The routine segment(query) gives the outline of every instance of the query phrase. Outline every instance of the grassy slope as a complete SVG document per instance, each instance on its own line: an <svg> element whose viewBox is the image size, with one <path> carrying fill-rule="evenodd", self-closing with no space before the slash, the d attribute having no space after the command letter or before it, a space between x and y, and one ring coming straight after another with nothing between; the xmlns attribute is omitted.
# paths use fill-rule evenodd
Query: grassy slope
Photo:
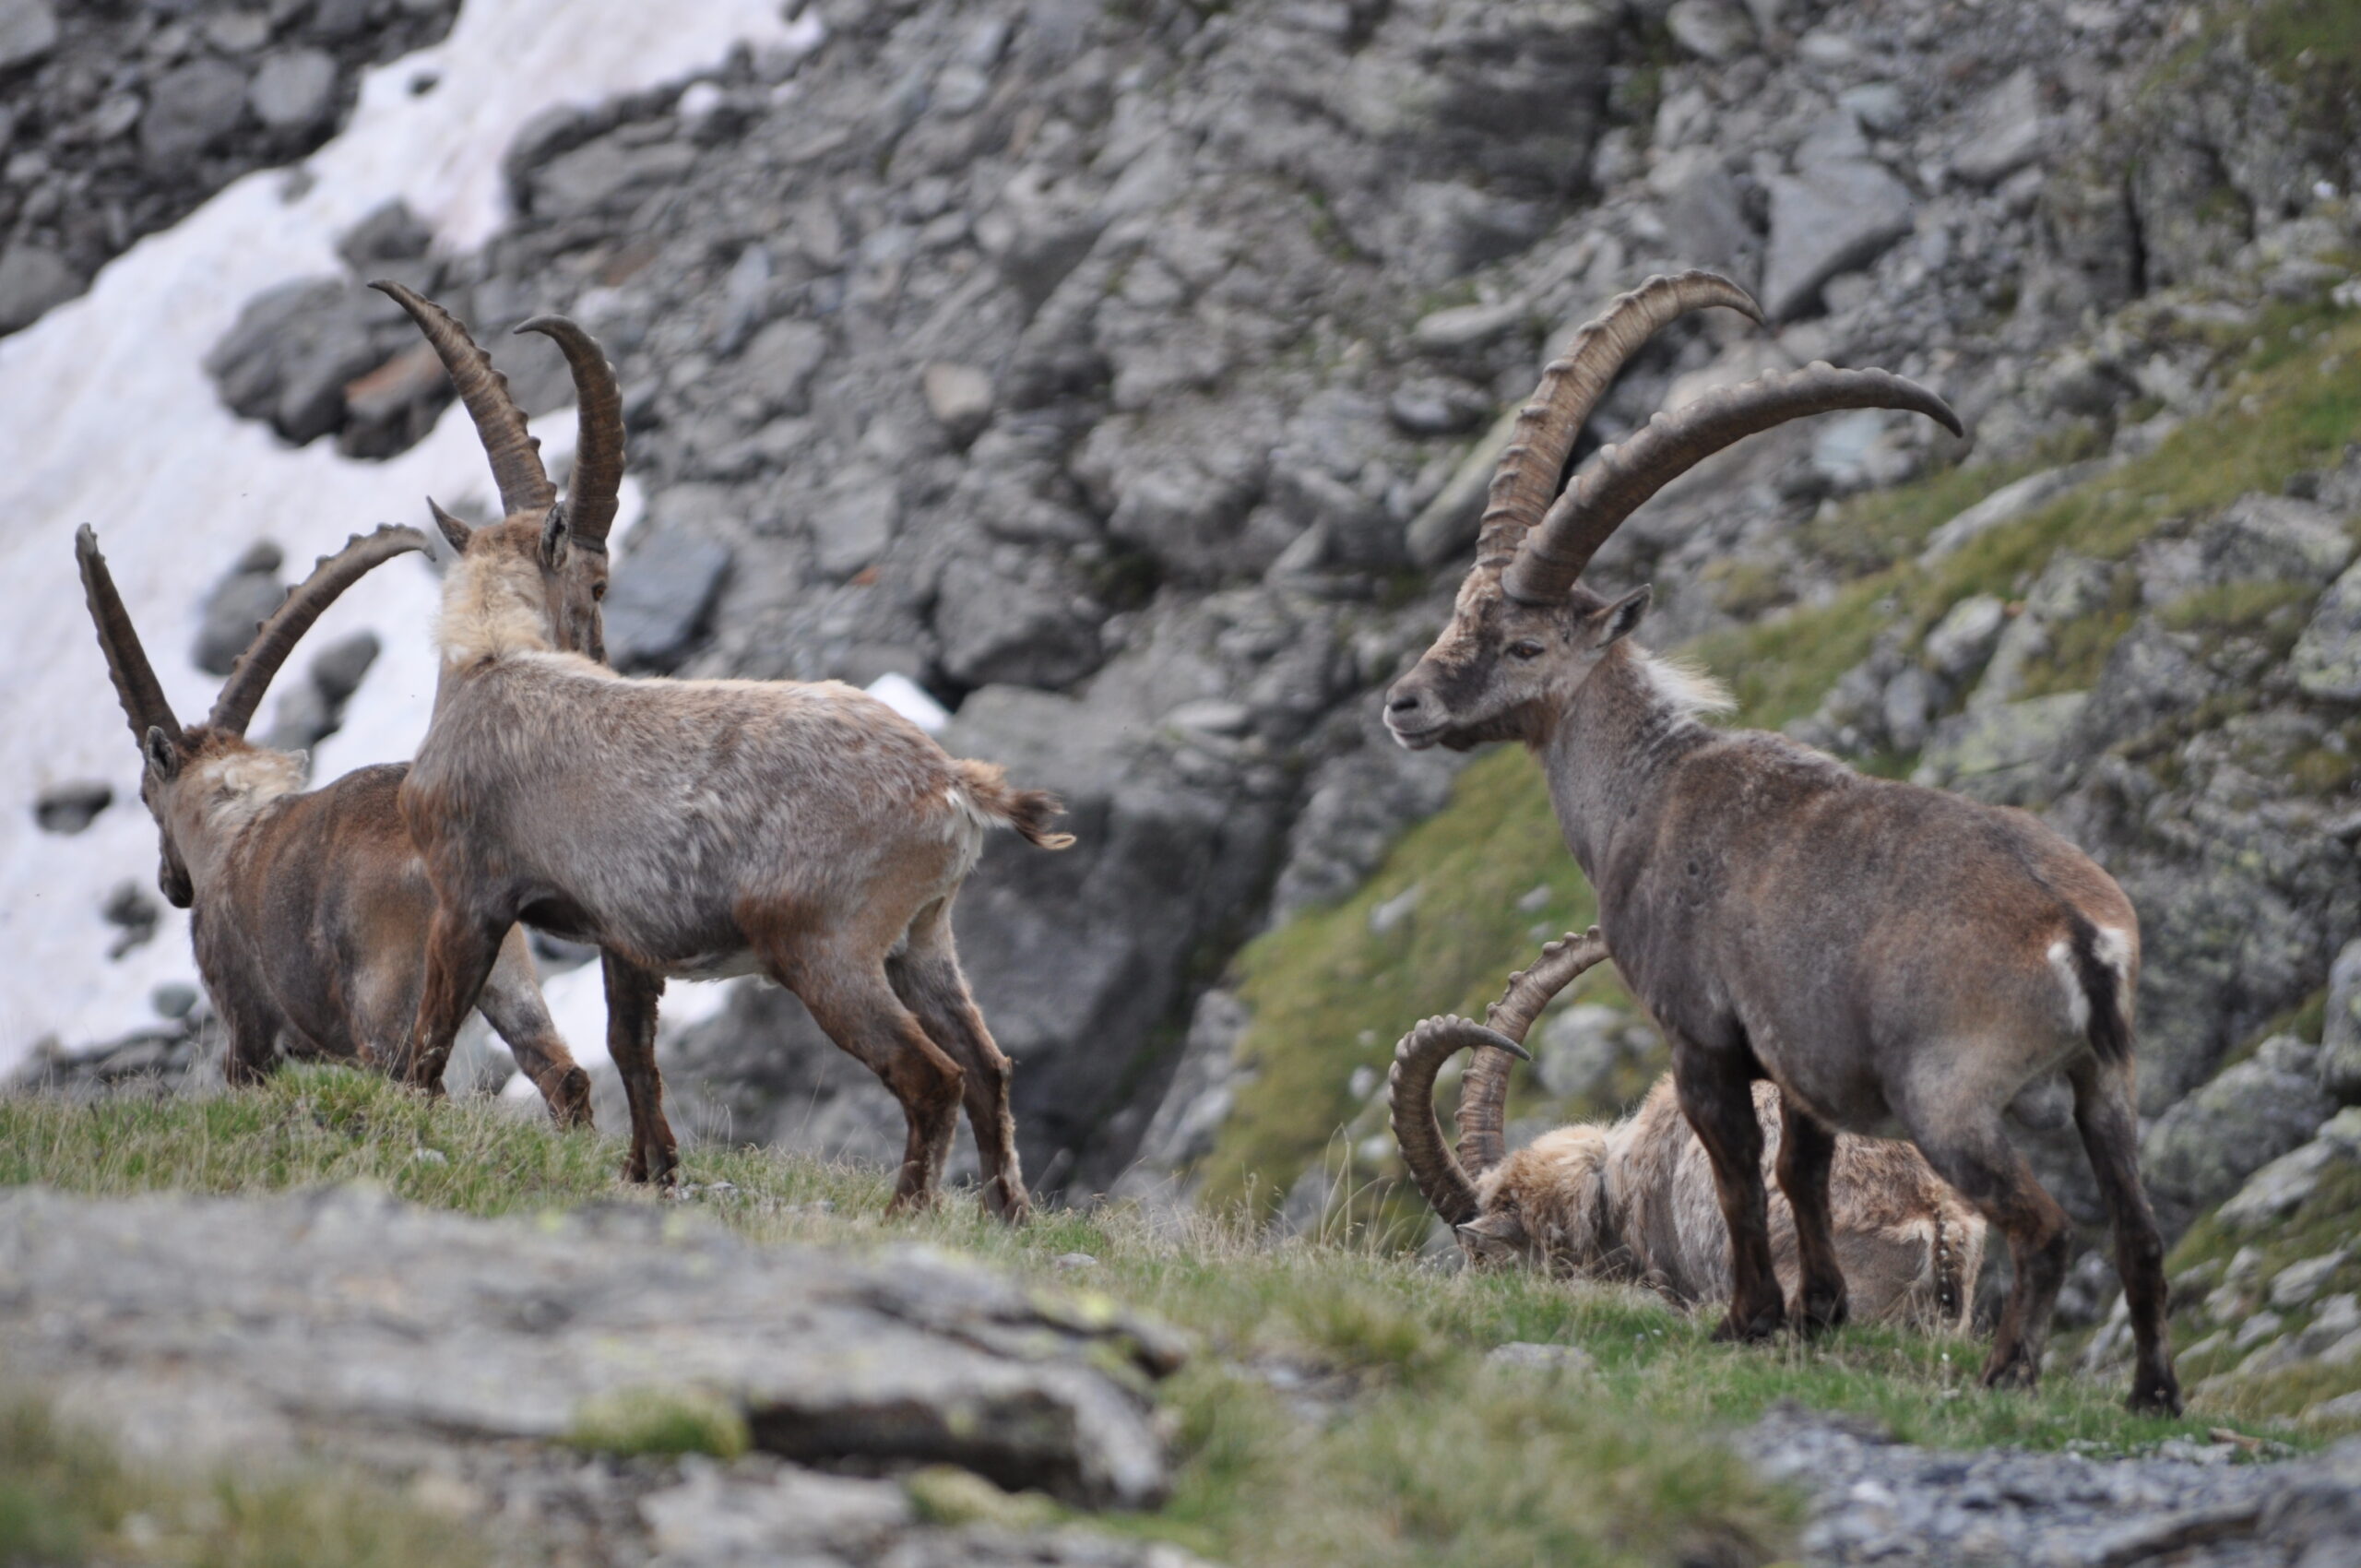
<svg viewBox="0 0 2361 1568"><path fill-rule="evenodd" d="M1571 1285L1525 1274L1440 1275L1402 1254L1347 1241L1274 1244L1208 1219L1174 1237L1128 1209L1052 1213L1012 1234L963 1198L914 1221L885 1221L884 1178L758 1150L697 1150L690 1167L697 1207L751 1238L867 1244L918 1238L979 1255L1064 1291L1075 1287L1052 1260L1077 1251L1099 1259L1084 1294L1149 1311L1190 1332L1199 1351L1162 1395L1176 1415L1181 1460L1174 1499L1156 1515L1101 1520L1101 1527L1169 1538L1235 1564L1657 1563L1709 1540L1734 1544L1729 1562L1765 1562L1788 1540L1796 1511L1708 1439L1784 1398L1868 1414L1928 1443L2131 1445L2203 1431L2206 1420L2163 1421L2124 1415L2114 1386L2060 1378L2034 1396L1974 1390L1976 1345L1866 1328L1847 1331L1822 1346L1745 1350L1708 1344L1706 1327L1633 1290ZM0 1099L0 1181L111 1194L162 1189L235 1194L349 1180L375 1181L409 1200L472 1213L538 1212L592 1201L659 1202L614 1181L621 1146L612 1137L559 1133L486 1105L428 1104L370 1076L338 1068L291 1069L265 1088L208 1099L86 1106ZM0 1494L0 1521L23 1515L20 1500L97 1493L102 1503L83 1510L86 1557L53 1550L51 1561L261 1562L266 1556L122 1550L120 1490L104 1463L65 1475L56 1458L0 1467L22 1471ZM1517 1339L1580 1344L1597 1360L1594 1378L1503 1380L1483 1370L1483 1351ZM588 1446L657 1451L732 1446L730 1421L707 1421L711 1442L682 1437L691 1398L637 1439L599 1434L611 1412L585 1412L581 1438ZM433 1526L367 1493L379 1533L397 1542ZM305 1559L323 1563L409 1561L374 1546ZM1307 1416L1273 1384L1285 1381L1327 1403L1328 1417ZM1608 1485L1568 1487L1568 1475L1607 1477ZM52 1436L51 1455L81 1451Z"/></svg>
<svg viewBox="0 0 2361 1568"><path fill-rule="evenodd" d="M1546 935L1593 918L1591 893L1561 847L1537 767L1519 750L1501 750L1469 767L1447 809L1405 836L1367 885L1339 905L1309 911L1254 943L1240 958L1241 991L1255 1014L1239 1053L1256 1070L1204 1170L1207 1192L1217 1200L1273 1200L1311 1163L1335 1159L1335 1130L1370 1125L1346 1087L1356 1065L1382 1069L1396 1038L1421 1016L1478 1010ZM1709 637L1692 651L1737 691L1741 724L1772 728L1806 712L1889 624L1920 635L1960 598L1977 591L2016 596L2058 552L2119 560L2166 519L2201 517L2251 491L2276 492L2290 474L2333 465L2361 422L2361 320L2323 308L2276 307L2248 330L2215 328L2232 360L2217 411L2185 425L2155 449L1923 570L1912 557L1932 528L2025 470L2009 466L1952 470L1853 504L1817 534L1850 540L1861 574L1831 601ZM2084 647L2062 638L2058 670L2037 672L2037 689L2067 689L2094 676L2111 636ZM1371 911L1415 885L1420 894L1413 913L1382 935L1370 929ZM1384 1213L1386 1167L1358 1170L1370 1212ZM1586 1001L1619 995L1612 975L1596 971L1578 992ZM1517 911L1514 899L1546 883L1549 900L1539 915ZM2209 607L2234 622L2259 610L2243 604Z"/></svg>

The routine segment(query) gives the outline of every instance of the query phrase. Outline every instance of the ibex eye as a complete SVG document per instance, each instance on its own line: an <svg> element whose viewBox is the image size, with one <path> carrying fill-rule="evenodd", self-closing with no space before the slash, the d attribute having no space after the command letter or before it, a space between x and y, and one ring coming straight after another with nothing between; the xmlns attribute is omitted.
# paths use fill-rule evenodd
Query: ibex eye
<svg viewBox="0 0 2361 1568"><path fill-rule="evenodd" d="M591 590L591 597L596 600L602 600L606 595L608 584L600 580L593 585Z"/></svg>
<svg viewBox="0 0 2361 1568"><path fill-rule="evenodd" d="M1527 638L1515 643L1509 650L1513 657L1527 660L1540 657L1545 651L1544 646L1539 640Z"/></svg>

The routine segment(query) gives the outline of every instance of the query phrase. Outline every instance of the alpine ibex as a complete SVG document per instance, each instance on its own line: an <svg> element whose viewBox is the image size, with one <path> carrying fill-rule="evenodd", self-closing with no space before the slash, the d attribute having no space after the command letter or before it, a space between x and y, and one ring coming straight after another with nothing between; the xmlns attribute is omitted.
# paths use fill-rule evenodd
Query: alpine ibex
<svg viewBox="0 0 2361 1568"><path fill-rule="evenodd" d="M431 545L418 529L386 527L325 559L262 625L200 726L183 730L166 700L88 525L77 532L77 564L111 676L145 761L141 794L160 827L160 889L173 906L191 909L193 942L201 977L229 1035L224 1071L231 1083L252 1082L268 1070L281 1046L294 1053L390 1063L406 1039L421 991L433 894L395 802L406 766L368 766L305 793L302 756L252 744L243 735L268 685L303 635L345 589L379 564ZM589 1123L589 1082L550 1021L521 929L503 943L478 1003L562 1125Z"/></svg>
<svg viewBox="0 0 2361 1568"><path fill-rule="evenodd" d="M1445 630L1389 694L1384 719L1405 747L1522 741L1543 764L1564 841L1596 891L1607 944L1622 975L1670 1039L1679 1102L1710 1156L1732 1250L1733 1301L1718 1333L1745 1340L1771 1335L1788 1315L1773 1264L1752 1082L1767 1077L1780 1088L1785 1119L1777 1177L1794 1209L1802 1282L1797 1312L1808 1330L1844 1321L1846 1286L1829 1228L1833 1128L1869 1134L1896 1125L2009 1239L2015 1277L1982 1377L1987 1384L2032 1384L2070 1247L2067 1218L2008 1142L2002 1112L2031 1084L2062 1073L2111 1219L2135 1334L2134 1408L2179 1408L2165 1337L2162 1242L2139 1178L2131 1054L2139 931L2131 904L2102 869L2029 814L1857 773L1776 733L1720 731L1700 721L1697 684L1628 641L1651 600L1645 586L1608 601L1576 579L1619 522L1671 479L1741 437L1809 413L1865 406L1916 410L1960 433L1958 418L1935 394L1887 373L1813 367L1710 393L1597 456L1558 493L1578 430L1620 363L1660 325L1707 303L1760 315L1743 290L1707 273L1649 280L1584 327L1546 374L1497 469L1472 568Z"/></svg>
<svg viewBox="0 0 2361 1568"><path fill-rule="evenodd" d="M473 530L445 517L442 527L460 554L446 575L438 637L443 660L434 716L400 795L438 896L424 990L409 1049L413 1082L436 1085L458 1025L516 921L599 945L606 955L611 1045L633 1115L631 1177L667 1181L678 1164L653 1052L654 1009L665 980L764 973L798 994L833 1041L875 1071L901 1103L909 1129L894 1202L897 1208L932 1202L964 1097L980 1151L986 1205L1011 1222L1029 1213L1008 1105L1009 1067L970 998L953 944L951 905L992 826L1011 826L1046 849L1072 842L1048 826L1060 809L1050 794L1010 788L997 766L950 758L929 736L882 703L843 683L625 679L565 646L562 601L575 552L573 511L553 505ZM599 350L568 322L528 323L594 360Z"/></svg>
<svg viewBox="0 0 2361 1568"><path fill-rule="evenodd" d="M1634 1114L1610 1125L1575 1125L1551 1131L1519 1151L1503 1154L1508 1056L1520 1055L1529 1026L1560 990L1608 956L1596 929L1546 944L1540 963L1515 975L1482 1026L1453 1016L1424 1020L1398 1043L1389 1086L1394 1132L1414 1182L1474 1259L1524 1262L1586 1277L1641 1281L1685 1306L1729 1298L1729 1249L1705 1152L1681 1116L1668 1078L1656 1083ZM1835 1246L1855 1307L1869 1320L1906 1322L1964 1332L1970 1326L1986 1223L1906 1143L1837 1135L1830 1188ZM1443 1146L1431 1099L1439 1069L1455 1053L1471 1048L1477 1053L1461 1087L1458 1155ZM1783 1285L1797 1281L1796 1230L1790 1207L1774 1193L1768 1206L1774 1261ZM1754 1085L1754 1107L1776 1158L1778 1093L1769 1083Z"/></svg>

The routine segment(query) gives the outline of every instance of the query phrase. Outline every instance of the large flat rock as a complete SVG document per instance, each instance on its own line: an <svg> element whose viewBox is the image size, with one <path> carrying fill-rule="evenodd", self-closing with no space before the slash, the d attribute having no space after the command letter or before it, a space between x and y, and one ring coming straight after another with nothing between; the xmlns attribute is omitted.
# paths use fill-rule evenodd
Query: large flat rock
<svg viewBox="0 0 2361 1568"><path fill-rule="evenodd" d="M132 1448L196 1464L387 1434L458 1444L561 1439L588 1405L637 1390L679 1391L736 1406L759 1449L798 1462L867 1467L943 1462L1086 1505L1144 1505L1159 1500L1169 1482L1146 1386L1178 1360L1167 1334L1097 1302L1064 1301L954 1256L914 1245L867 1253L745 1243L689 1213L623 1207L558 1218L483 1220L409 1207L376 1193L349 1189L248 1201L168 1196L98 1201L32 1189L0 1193L0 1364L38 1374L42 1390Z"/></svg>

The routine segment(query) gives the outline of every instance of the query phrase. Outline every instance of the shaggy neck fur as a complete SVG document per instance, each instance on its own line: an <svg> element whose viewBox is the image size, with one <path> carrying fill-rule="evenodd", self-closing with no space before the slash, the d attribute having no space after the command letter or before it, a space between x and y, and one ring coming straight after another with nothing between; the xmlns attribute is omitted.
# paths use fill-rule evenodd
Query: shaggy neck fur
<svg viewBox="0 0 2361 1568"><path fill-rule="evenodd" d="M551 631L546 596L538 564L495 548L466 553L448 570L436 632L446 674L515 653L554 650L556 645Z"/></svg>
<svg viewBox="0 0 2361 1568"><path fill-rule="evenodd" d="M1569 850L1595 884L1617 828L1631 821L1656 792L1657 779L1688 753L1710 742L1714 733L1698 715L1728 708L1729 699L1716 683L1688 667L1642 650L1627 639L1613 646L1535 743L1551 784L1553 802Z"/></svg>
<svg viewBox="0 0 2361 1568"><path fill-rule="evenodd" d="M238 744L190 759L172 786L165 813L192 882L200 888L213 885L237 837L277 801L303 790L305 760L301 754Z"/></svg>

